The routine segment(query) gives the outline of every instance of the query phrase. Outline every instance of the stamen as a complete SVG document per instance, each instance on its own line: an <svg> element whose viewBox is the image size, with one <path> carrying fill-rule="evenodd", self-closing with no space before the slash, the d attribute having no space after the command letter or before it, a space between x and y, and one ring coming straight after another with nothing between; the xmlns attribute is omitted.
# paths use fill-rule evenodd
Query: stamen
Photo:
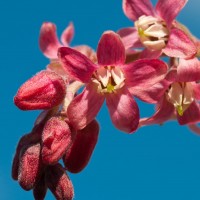
<svg viewBox="0 0 200 200"><path fill-rule="evenodd" d="M125 81L124 75L120 69L120 68L113 66L105 66L107 67L102 67L98 69L98 70L94 72L92 81L96 84L98 85L98 92L105 93L110 93L114 92L118 89L122 88L124 85L124 79Z"/></svg>
<svg viewBox="0 0 200 200"><path fill-rule="evenodd" d="M169 32L165 24L165 22L157 18L151 16L147 16L143 15L135 22L135 27L137 28L139 37L141 41L145 47L151 50L160 50L165 47L168 39Z"/></svg>
<svg viewBox="0 0 200 200"><path fill-rule="evenodd" d="M191 83L185 82L176 82L172 84L171 85L167 91L166 92L166 96L168 101L172 104L173 104L176 109L178 114L179 114L181 117L188 108L193 101L194 100L193 95L193 89Z"/></svg>
<svg viewBox="0 0 200 200"><path fill-rule="evenodd" d="M183 116L184 110L183 112L183 107L180 105L179 104L176 108L177 111L180 116Z"/></svg>

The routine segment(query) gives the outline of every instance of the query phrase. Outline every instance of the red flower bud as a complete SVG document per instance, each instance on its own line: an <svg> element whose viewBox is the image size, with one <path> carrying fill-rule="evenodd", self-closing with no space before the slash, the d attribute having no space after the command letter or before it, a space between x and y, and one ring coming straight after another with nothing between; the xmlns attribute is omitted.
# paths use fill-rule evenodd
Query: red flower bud
<svg viewBox="0 0 200 200"><path fill-rule="evenodd" d="M60 104L63 100L65 96L66 92L66 86L64 80L58 75L54 72L53 72L45 70L40 72L24 83L19 89L14 99L14 102L17 107L23 110L29 110L46 109L50 109Z"/></svg>
<svg viewBox="0 0 200 200"><path fill-rule="evenodd" d="M43 174L40 178L36 183L34 189L33 187L33 191L34 199L37 200L43 200L45 198L47 190L47 186L45 180L45 173L43 173Z"/></svg>
<svg viewBox="0 0 200 200"><path fill-rule="evenodd" d="M42 159L43 163L48 164L54 164L58 162L61 157L62 159L62 157L68 148L71 146L72 142L72 134L69 127L67 123L60 118L58 117L52 117L45 125L42 136Z"/></svg>
<svg viewBox="0 0 200 200"><path fill-rule="evenodd" d="M26 146L30 146L29 145L38 143L40 139L39 134L30 133L25 135L19 140L19 141L17 146L15 155L13 159L12 168L12 177L15 181L16 180L18 179L19 163L19 159L21 150Z"/></svg>
<svg viewBox="0 0 200 200"><path fill-rule="evenodd" d="M52 166L48 166L46 170L46 175L45 177L46 183L48 187L54 195L55 196L57 200L72 200L74 195L74 191L72 183L65 171L63 167L58 163L57 164Z"/></svg>
<svg viewBox="0 0 200 200"><path fill-rule="evenodd" d="M84 169L86 165L87 165L89 161L96 144L98 139L99 127L99 126L96 120L93 120L90 124L85 127L84 129L77 131L74 141L71 147L64 156L63 159L65 166L67 170L73 173L77 173Z"/></svg>
<svg viewBox="0 0 200 200"><path fill-rule="evenodd" d="M21 152L20 162L19 166L19 170L18 179L19 183L24 190L29 190L33 188L41 173L42 165L42 163L40 157L40 144L36 144L34 145L30 145L23 148Z"/></svg>

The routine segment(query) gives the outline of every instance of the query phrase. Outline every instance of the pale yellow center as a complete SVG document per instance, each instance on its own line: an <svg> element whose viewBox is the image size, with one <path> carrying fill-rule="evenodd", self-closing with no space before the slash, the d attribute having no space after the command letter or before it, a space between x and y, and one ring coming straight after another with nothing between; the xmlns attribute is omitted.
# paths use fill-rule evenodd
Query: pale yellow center
<svg viewBox="0 0 200 200"><path fill-rule="evenodd" d="M140 39L144 46L149 49L153 51L156 50L160 50L166 46L166 43L168 39L169 32L166 26L165 22L157 18L150 16L146 16L144 15L140 17L139 18L135 23L135 27L137 28Z"/></svg>
<svg viewBox="0 0 200 200"><path fill-rule="evenodd" d="M193 95L193 91L191 83L187 82L176 82L172 84L171 85L166 93L166 96L169 102L173 104L176 109L178 114L179 114L181 117L193 101L194 100Z"/></svg>
<svg viewBox="0 0 200 200"><path fill-rule="evenodd" d="M106 67L101 67L97 70L94 73L92 77L92 82L96 84L97 86L97 91L101 93L110 93L114 92L118 89L123 87L124 85L125 78L123 73L119 67L111 66L104 66Z"/></svg>

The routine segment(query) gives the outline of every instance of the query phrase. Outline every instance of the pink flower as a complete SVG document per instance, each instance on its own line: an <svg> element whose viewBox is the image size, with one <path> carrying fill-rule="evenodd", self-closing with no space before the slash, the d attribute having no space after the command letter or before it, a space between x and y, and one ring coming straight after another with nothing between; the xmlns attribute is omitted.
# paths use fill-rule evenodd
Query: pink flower
<svg viewBox="0 0 200 200"><path fill-rule="evenodd" d="M196 82L200 80L200 63L198 59L194 58L195 59L188 60L180 59L176 70L173 70L169 73L167 78L158 84L155 85L154 89L147 92L143 91L140 93L144 93L145 96L152 96L153 92L159 94L154 98L157 98L158 102L156 111L154 115L148 118L144 118L140 120L140 126L152 124L161 124L168 120L177 118L179 124L182 125L189 124L193 124L199 122L200 118L200 106L198 102L200 99L200 86L198 82ZM160 85L160 87L156 86Z"/></svg>
<svg viewBox="0 0 200 200"><path fill-rule="evenodd" d="M188 58L192 58L197 53L197 49L191 39L181 29L177 28L173 25L174 20L178 14L185 5L188 0L158 0L155 9L149 0L123 0L123 9L125 14L130 20L135 21L135 27L124 28L119 31L119 33L123 39L126 48L131 48L146 47L145 52L142 56L154 57L158 57L163 53L170 57Z"/></svg>
<svg viewBox="0 0 200 200"><path fill-rule="evenodd" d="M87 125L84 129L77 131L75 138L72 145L67 151L65 155L63 157L63 161L67 170L72 173L77 173L83 170L87 165L91 157L95 147L98 140L99 130L99 125L97 121L95 120L92 121L92 122Z"/></svg>
<svg viewBox="0 0 200 200"><path fill-rule="evenodd" d="M59 48L58 55L65 68L72 77L86 84L84 91L73 99L67 110L67 115L69 118L70 122L77 130L82 129L93 120L99 111L105 99L109 110L112 121L117 128L128 133L135 131L137 129L139 120L139 110L136 102L132 97L135 88L149 87L159 80L162 79L167 70L167 66L162 61L156 60L139 60L133 63L125 64L125 48L119 36L115 33L111 31L107 31L102 36L98 45L97 51L98 65L92 62L88 58L77 51L67 47Z"/></svg>

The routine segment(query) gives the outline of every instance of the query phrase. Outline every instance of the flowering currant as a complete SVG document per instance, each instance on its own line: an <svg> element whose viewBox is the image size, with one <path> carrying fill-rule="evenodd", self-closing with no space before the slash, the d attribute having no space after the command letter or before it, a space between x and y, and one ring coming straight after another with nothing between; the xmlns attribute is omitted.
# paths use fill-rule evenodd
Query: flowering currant
<svg viewBox="0 0 200 200"><path fill-rule="evenodd" d="M136 130L139 122L139 111L136 101L131 97L134 92L134 88L149 87L154 83L161 79L167 71L167 66L162 61L156 60L139 60L133 63L125 64L125 48L119 36L115 33L111 31L107 31L102 36L98 45L97 52L98 64L95 64L86 57L77 51L70 48L64 47L59 48L58 52L58 56L69 74L76 79L86 84L84 91L73 99L68 108L67 113L71 124L77 129L82 129L95 118L101 107L105 98L113 124L120 130L130 133Z"/></svg>
<svg viewBox="0 0 200 200"><path fill-rule="evenodd" d="M146 48L141 57L159 57L163 53L170 57L189 58L194 57L197 52L197 50L194 44L188 35L178 28L173 25L175 19L178 14L184 6L188 0L158 0L154 11L153 6L149 0L123 0L123 9L125 14L130 20L135 21L135 27L131 27L122 29L118 32L121 36L127 49L130 48L138 48L144 47Z"/></svg>
<svg viewBox="0 0 200 200"><path fill-rule="evenodd" d="M70 44L74 36L74 26L72 22L70 22L68 26L66 28L61 35L60 42L59 40L56 31L56 26L54 23L48 22L44 22L41 27L40 31L39 40L39 46L41 50L46 57L50 59L50 64L47 65L47 69L53 71L54 71L61 76L66 80L69 81L71 77L67 74L61 63L58 61L57 52L59 47L66 46L70 46ZM85 45L81 45L73 47L74 48L82 53L88 57L95 62L96 60L96 54L89 46Z"/></svg>
<svg viewBox="0 0 200 200"><path fill-rule="evenodd" d="M197 123L200 119L200 106L198 102L200 98L200 87L198 81L200 78L200 63L198 59L194 58L195 59L188 60L180 59L177 68L173 69L169 72L168 77L160 83L160 87L156 86L154 88L159 95L156 96L158 102L157 106L157 110L155 114L149 118L144 118L140 120L140 125L157 124L161 124L168 120L172 119L177 118L180 125L191 124ZM152 96L152 93L156 92L149 90L146 94L148 96Z"/></svg>

